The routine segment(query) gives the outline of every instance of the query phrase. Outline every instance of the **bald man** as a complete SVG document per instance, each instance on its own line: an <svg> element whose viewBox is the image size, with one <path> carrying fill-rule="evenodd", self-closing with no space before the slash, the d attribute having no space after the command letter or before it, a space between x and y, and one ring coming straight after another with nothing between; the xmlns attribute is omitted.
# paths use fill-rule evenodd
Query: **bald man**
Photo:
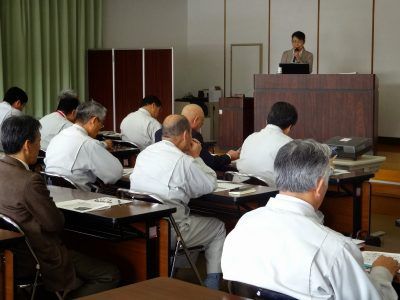
<svg viewBox="0 0 400 300"><path fill-rule="evenodd" d="M201 143L202 149L200 155L206 165L216 171L220 170L224 172L224 167L231 163L230 162L239 158L240 152L233 150L228 151L225 155L212 155L208 150L204 143L203 137L199 131L203 125L205 116L203 110L199 105L193 104L187 104L180 113L188 119L190 126L192 130L192 137L197 140ZM161 140L162 132L160 128L155 134L155 141L157 142Z"/></svg>
<svg viewBox="0 0 400 300"><path fill-rule="evenodd" d="M224 223L214 218L191 215L188 205L191 198L196 198L212 192L218 186L215 172L205 164L199 156L201 151L201 143L192 139L190 123L183 115L170 115L164 121L162 129L162 141L149 146L138 155L134 169L130 177L131 185L131 190L138 192L145 192L154 194L160 198L166 203L177 208L174 217L179 226L184 240L188 247L203 245L205 249L205 255L207 267L207 277L204 284L211 288L218 289L221 276L221 261L222 249L226 234Z"/></svg>

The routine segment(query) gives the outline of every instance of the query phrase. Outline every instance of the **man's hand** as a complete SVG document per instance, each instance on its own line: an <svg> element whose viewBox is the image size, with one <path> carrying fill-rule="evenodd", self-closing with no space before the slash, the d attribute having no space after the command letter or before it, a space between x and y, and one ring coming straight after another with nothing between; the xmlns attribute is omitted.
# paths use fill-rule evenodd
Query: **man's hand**
<svg viewBox="0 0 400 300"><path fill-rule="evenodd" d="M111 151L113 147L113 143L112 140L108 139L106 140L104 140L103 143L105 144L105 148L110 151Z"/></svg>
<svg viewBox="0 0 400 300"><path fill-rule="evenodd" d="M392 258L382 255L375 260L372 266L372 267L381 266L387 268L392 275L394 276L400 268L400 265L398 261Z"/></svg>
<svg viewBox="0 0 400 300"><path fill-rule="evenodd" d="M199 141L195 139L192 139L190 147L187 154L195 158L199 157L200 153L202 149L201 145Z"/></svg>
<svg viewBox="0 0 400 300"><path fill-rule="evenodd" d="M231 161L237 160L240 156L240 151L234 150L230 150L226 153L231 157Z"/></svg>

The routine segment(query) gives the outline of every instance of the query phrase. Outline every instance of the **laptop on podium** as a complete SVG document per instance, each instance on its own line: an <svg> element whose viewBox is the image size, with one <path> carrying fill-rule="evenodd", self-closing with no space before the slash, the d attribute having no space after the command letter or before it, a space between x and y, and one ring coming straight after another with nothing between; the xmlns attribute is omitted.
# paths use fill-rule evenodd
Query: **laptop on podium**
<svg viewBox="0 0 400 300"><path fill-rule="evenodd" d="M280 63L279 66L282 70L282 74L308 74L310 73L309 68L309 64L299 63Z"/></svg>

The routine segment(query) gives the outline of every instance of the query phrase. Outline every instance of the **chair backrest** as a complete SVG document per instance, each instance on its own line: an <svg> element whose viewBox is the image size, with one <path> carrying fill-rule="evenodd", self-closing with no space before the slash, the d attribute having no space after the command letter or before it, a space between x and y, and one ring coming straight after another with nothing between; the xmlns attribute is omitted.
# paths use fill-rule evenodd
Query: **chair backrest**
<svg viewBox="0 0 400 300"><path fill-rule="evenodd" d="M262 288L258 288L258 287L240 282L234 281L229 281L228 286L229 292L232 294L257 300L296 300L296 298L274 291Z"/></svg>
<svg viewBox="0 0 400 300"><path fill-rule="evenodd" d="M226 180L234 182L246 183L256 185L268 186L268 183L260 177L255 175L242 173L233 171L226 171L224 174L224 180Z"/></svg>
<svg viewBox="0 0 400 300"><path fill-rule="evenodd" d="M119 188L116 193L116 196L121 199L133 199L142 201L147 202L154 203L163 204L162 200L160 199L158 199L151 195L146 193L140 193L134 192L128 189Z"/></svg>
<svg viewBox="0 0 400 300"><path fill-rule="evenodd" d="M32 246L31 246L27 236L25 234L21 227L12 219L9 217L3 214L0 214L0 219L7 225L7 229L18 232L24 236L26 244L28 248L36 263L38 270L40 267L39 262L37 257L33 250Z"/></svg>
<svg viewBox="0 0 400 300"><path fill-rule="evenodd" d="M52 185L69 188L74 189L78 189L74 182L73 182L65 176L53 173L52 173L41 171L40 173L43 177L47 185Z"/></svg>

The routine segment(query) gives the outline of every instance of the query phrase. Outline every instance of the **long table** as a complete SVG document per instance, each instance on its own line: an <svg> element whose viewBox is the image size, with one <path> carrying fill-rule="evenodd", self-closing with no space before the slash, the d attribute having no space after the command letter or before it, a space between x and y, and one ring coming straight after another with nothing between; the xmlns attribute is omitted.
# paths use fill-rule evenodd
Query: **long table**
<svg viewBox="0 0 400 300"><path fill-rule="evenodd" d="M20 240L23 236L19 233L7 230L0 229L0 253L1 251L0 260L0 299L10 300L14 300L14 282L13 259L13 254L9 247L13 245L16 241Z"/></svg>
<svg viewBox="0 0 400 300"><path fill-rule="evenodd" d="M83 300L126 300L130 299L141 300L178 300L182 299L201 300L245 300L245 298L210 289L200 286L174 279L161 277L153 279L107 291L81 298Z"/></svg>
<svg viewBox="0 0 400 300"><path fill-rule="evenodd" d="M361 231L368 234L370 230L371 191L371 186L369 182L370 178L374 177L374 173L361 171L353 171L353 172L337 175L330 176L329 187L326 196L320 210L324 213L325 219L325 225L345 234L355 237Z"/></svg>
<svg viewBox="0 0 400 300"><path fill-rule="evenodd" d="M128 283L147 279L162 275L168 275L169 266L170 230L168 221L163 219L177 210L166 205L148 203L134 200L130 203L113 206L111 208L84 213L80 213L68 210L63 210L66 221L66 238L68 246L90 254L94 253L101 258L109 260L118 265L121 271L123 280ZM77 199L87 200L106 196L106 195L53 186L48 186L51 195L55 202Z"/></svg>
<svg viewBox="0 0 400 300"><path fill-rule="evenodd" d="M248 194L238 195L230 195L228 190L218 192L214 192L195 199L190 199L189 206L192 213L193 213L215 217L224 221L228 231L229 231L233 228L240 217L245 213L251 210L266 204L269 198L275 196L278 192L277 188L244 184L246 186L255 188L256 191Z"/></svg>
<svg viewBox="0 0 400 300"><path fill-rule="evenodd" d="M368 234L370 230L370 211L371 197L370 184L368 180L374 176L372 172L354 171L345 174L333 175L330 178L328 190L320 210L325 214L324 224L329 227L335 230L354 237L361 231ZM191 199L189 205L193 213L198 213L219 218L225 222L228 230L233 227L242 214L252 209L265 205L270 197L275 196L279 191L275 188L260 186L256 186L256 192L240 196L233 196L229 195L229 191L217 192L203 196L197 199Z"/></svg>

